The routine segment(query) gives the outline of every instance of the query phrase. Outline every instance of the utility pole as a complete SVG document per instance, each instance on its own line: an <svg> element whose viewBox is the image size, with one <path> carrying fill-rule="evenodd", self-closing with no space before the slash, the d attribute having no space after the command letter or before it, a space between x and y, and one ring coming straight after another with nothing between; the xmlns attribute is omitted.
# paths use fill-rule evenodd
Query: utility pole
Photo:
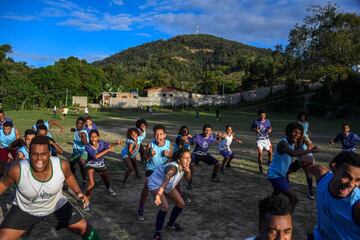
<svg viewBox="0 0 360 240"><path fill-rule="evenodd" d="M68 98L68 89L66 87L66 100L65 105L67 108Z"/></svg>

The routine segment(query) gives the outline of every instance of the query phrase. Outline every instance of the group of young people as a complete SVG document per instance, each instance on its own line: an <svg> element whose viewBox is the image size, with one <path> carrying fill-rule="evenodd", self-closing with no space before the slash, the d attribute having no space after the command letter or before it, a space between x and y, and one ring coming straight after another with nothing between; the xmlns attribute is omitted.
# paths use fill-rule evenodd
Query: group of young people
<svg viewBox="0 0 360 240"><path fill-rule="evenodd" d="M202 162L212 166L211 181L220 182L219 173L231 167L231 163L235 156L230 147L233 141L240 143L231 126L227 125L224 131L214 132L211 125L205 124L201 133L191 136L188 126L181 126L173 144L167 137L165 125L153 125L153 138L145 145L148 124L145 119L137 120L134 127L127 130L126 140L110 143L101 139L99 131L90 117L79 117L71 130L74 134L73 141L73 149L69 162L56 157L63 153L61 146L55 142L49 130L50 126L58 126L63 133L63 127L56 121L48 121L38 120L30 129L26 130L23 139L8 117L0 109L0 170L3 177L0 181L0 195L16 183L16 195L12 207L0 227L0 239L17 239L34 225L45 218L58 229L65 227L87 239L99 239L97 232L84 218L80 211L70 204L62 193L63 189L70 188L82 202L85 210L90 210L89 200L95 186L94 175L98 172L111 196L116 196L116 192L111 188L110 179L104 157L117 145L122 145L120 156L126 167L123 181L125 185L131 173L135 172L136 178L142 178L139 168L138 159L144 164L145 172L144 185L140 193L137 219L143 222L145 205L149 192L154 198L154 203L160 207L156 219L154 239L161 239L161 233L169 207L169 200L175 203L165 228L169 230L179 231L183 229L176 221L185 206L184 193L180 186L181 179L185 178L187 188L191 190L194 186L192 181L197 165ZM331 163L329 168L314 164L314 154L320 151L309 138L309 125L306 112L300 113L297 121L287 125L284 138L279 141L273 153L270 138L272 128L264 110L258 112L259 118L253 122L250 129L256 133L259 172L263 175L262 154L264 148L268 153L268 168L267 177L273 188L273 194L259 203L260 218L259 225L260 235L251 239L292 239L292 216L298 201L297 193L291 188L288 175L302 168L306 175L308 186L308 198L314 199L312 175L317 179L317 193L318 223L312 236L316 239L356 239L360 234L360 193L358 187L360 183L360 157L355 151L356 144L360 139L357 135L351 132L348 124L343 124L343 132L338 134L330 143L341 142L344 149ZM217 144L218 153L224 158L221 163L209 151L212 144ZM75 176L77 168L80 168L81 188L77 182Z"/></svg>

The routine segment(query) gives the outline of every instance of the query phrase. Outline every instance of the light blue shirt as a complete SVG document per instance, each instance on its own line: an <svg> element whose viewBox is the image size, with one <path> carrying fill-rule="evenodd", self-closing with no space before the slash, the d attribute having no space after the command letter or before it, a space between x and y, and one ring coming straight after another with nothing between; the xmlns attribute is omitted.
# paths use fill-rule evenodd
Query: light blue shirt
<svg viewBox="0 0 360 240"><path fill-rule="evenodd" d="M3 148L7 148L10 144L16 140L16 137L15 128L12 128L10 133L9 135L5 135L4 130L2 129L0 129L0 147Z"/></svg>
<svg viewBox="0 0 360 240"><path fill-rule="evenodd" d="M146 129L143 133L141 130L141 129L139 129L139 132L142 134L138 136L138 144L141 144L144 140L146 137Z"/></svg>
<svg viewBox="0 0 360 240"><path fill-rule="evenodd" d="M146 170L151 170L153 171L164 164L168 161L168 157L164 156L163 151L170 151L171 145L171 144L169 140L165 140L165 142L164 146L161 146L161 147L157 145L155 140L152 140L150 144L150 154L153 149L155 151L155 155L150 158L150 160L148 160L146 166Z"/></svg>
<svg viewBox="0 0 360 240"><path fill-rule="evenodd" d="M316 204L317 208L317 225L315 226L314 233L315 240L351 240L360 239L360 226L355 223L352 212L354 207L360 200L360 192L359 188L355 188L351 194L345 198L340 198L340 199L333 197L329 191L329 184L335 175L331 172L329 172L322 177L318 183L317 188Z"/></svg>
<svg viewBox="0 0 360 240"><path fill-rule="evenodd" d="M134 140L130 139L128 139L126 140L126 144L123 148L121 152L121 156L122 158L126 158L129 157L129 145L131 144L135 145ZM138 152L139 150L139 144L137 148L134 152L130 157L130 158L134 158Z"/></svg>
<svg viewBox="0 0 360 240"><path fill-rule="evenodd" d="M48 131L47 130L47 135L48 137L52 137L51 133L50 132L50 127L48 121L44 121L44 125L46 126ZM31 127L36 131L37 131L37 125L35 124Z"/></svg>
<svg viewBox="0 0 360 240"><path fill-rule="evenodd" d="M17 151L17 153L20 152L24 155L27 160L29 160L29 152L27 147L25 146L20 147Z"/></svg>
<svg viewBox="0 0 360 240"><path fill-rule="evenodd" d="M290 148L294 150L294 144L289 144L287 140L287 138L283 138L278 144L273 158L268 171L268 178L286 177L287 172L292 161L292 157L289 155L285 153L281 154L278 152L278 146L280 142L284 141L288 144Z"/></svg>
<svg viewBox="0 0 360 240"><path fill-rule="evenodd" d="M89 137L86 130L84 129L83 129L79 131L77 129L74 133L73 148L73 153L76 154L82 154L85 150L85 144L82 143L80 135L81 132L85 133L87 141L88 143L89 141Z"/></svg>

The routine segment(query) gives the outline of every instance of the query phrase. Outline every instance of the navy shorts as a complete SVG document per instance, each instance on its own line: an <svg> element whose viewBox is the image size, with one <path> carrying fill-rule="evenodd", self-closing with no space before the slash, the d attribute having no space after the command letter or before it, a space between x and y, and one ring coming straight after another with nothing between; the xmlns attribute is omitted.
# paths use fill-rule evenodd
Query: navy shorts
<svg viewBox="0 0 360 240"><path fill-rule="evenodd" d="M226 150L222 150L221 152L220 150L220 154L225 158L234 158L235 157L234 153Z"/></svg>
<svg viewBox="0 0 360 240"><path fill-rule="evenodd" d="M273 187L274 191L282 192L286 192L290 189L290 185L286 178L287 177L280 177L276 178L268 178Z"/></svg>
<svg viewBox="0 0 360 240"><path fill-rule="evenodd" d="M198 165L200 161L202 161L208 165L215 165L219 163L217 159L216 159L212 156L210 154L202 155L192 154L192 159L191 163L193 163L197 165Z"/></svg>

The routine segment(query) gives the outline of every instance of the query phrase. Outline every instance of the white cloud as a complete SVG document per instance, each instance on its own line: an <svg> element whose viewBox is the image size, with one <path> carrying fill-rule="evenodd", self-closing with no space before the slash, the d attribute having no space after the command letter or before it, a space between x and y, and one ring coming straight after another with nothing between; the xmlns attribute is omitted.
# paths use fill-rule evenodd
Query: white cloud
<svg viewBox="0 0 360 240"><path fill-rule="evenodd" d="M13 13L8 13L10 14L3 15L2 18L14 20L23 21L28 21L39 20L39 17L35 15L20 15Z"/></svg>
<svg viewBox="0 0 360 240"><path fill-rule="evenodd" d="M114 4L115 5L120 6L124 5L124 1L122 0L110 0L110 5Z"/></svg>

